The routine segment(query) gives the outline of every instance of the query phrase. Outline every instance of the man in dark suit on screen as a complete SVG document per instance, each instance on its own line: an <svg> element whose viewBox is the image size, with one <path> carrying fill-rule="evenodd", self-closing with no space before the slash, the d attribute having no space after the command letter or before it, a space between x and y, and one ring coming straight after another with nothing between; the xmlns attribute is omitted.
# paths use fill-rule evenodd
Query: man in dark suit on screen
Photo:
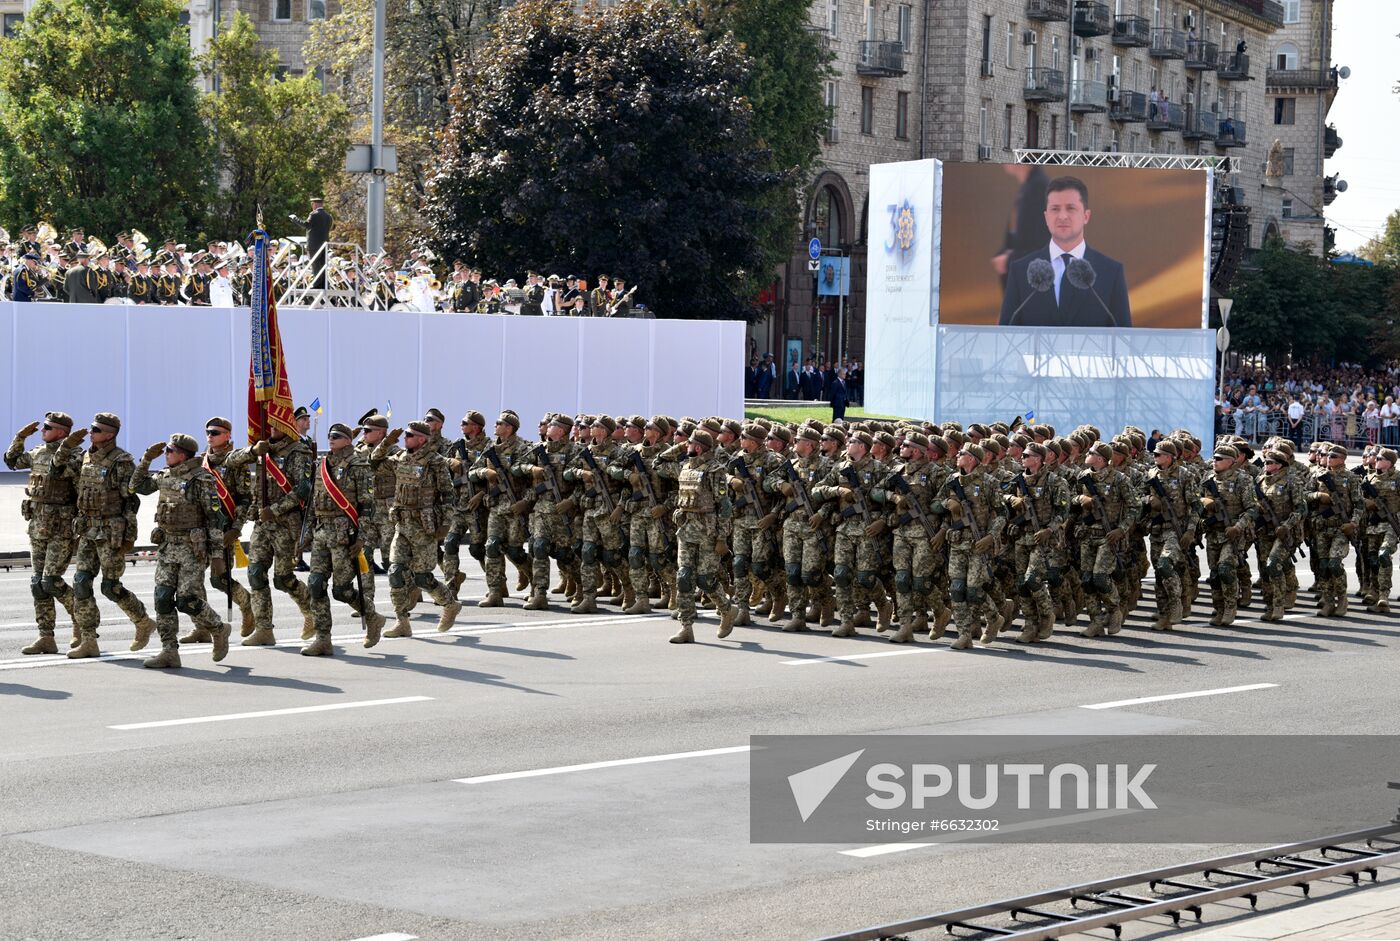
<svg viewBox="0 0 1400 941"><path fill-rule="evenodd" d="M1050 243L1042 249L1011 262L999 321L1001 325L1091 327L1132 327L1125 273L1121 263L1087 246L1084 232L1091 218L1087 186L1077 177L1064 176L1051 181L1046 190L1045 221L1051 235Z"/></svg>

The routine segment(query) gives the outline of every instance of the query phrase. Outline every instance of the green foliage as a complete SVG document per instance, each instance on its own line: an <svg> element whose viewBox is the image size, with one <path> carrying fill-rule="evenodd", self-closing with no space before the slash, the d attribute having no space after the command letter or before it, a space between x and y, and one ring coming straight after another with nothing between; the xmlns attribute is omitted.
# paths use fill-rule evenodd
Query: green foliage
<svg viewBox="0 0 1400 941"><path fill-rule="evenodd" d="M305 213L308 197L319 195L327 179L341 169L349 143L350 119L348 110L340 98L322 92L319 81L311 76L276 81L277 53L260 47L252 22L240 11L198 60L204 75L218 77L218 90L204 97L200 108L212 132L217 150L216 166L223 180L222 194L210 213L211 231L239 238L254 229L259 208L270 233L299 234L303 231L286 220L290 212Z"/></svg>
<svg viewBox="0 0 1400 941"><path fill-rule="evenodd" d="M1395 268L1400 265L1400 209L1390 213L1386 220L1384 230L1371 238L1358 249L1356 253L1380 266Z"/></svg>
<svg viewBox="0 0 1400 941"><path fill-rule="evenodd" d="M757 232L769 201L790 188L770 168L771 155L755 140L749 105L740 92L746 77L745 58L730 37L707 41L686 11L664 0L630 0L603 10L587 8L581 13L547 0L526 0L502 13L490 41L461 81L426 208L434 248L445 258L461 257L486 270L500 272L569 268L588 273L617 272L639 286L640 295L664 316L722 318L745 316L748 308L747 276L765 263Z"/></svg>
<svg viewBox="0 0 1400 941"><path fill-rule="evenodd" d="M184 5L173 0L37 0L15 39L0 42L0 216L13 223L48 219L60 226L83 224L92 232L112 233L133 224L151 234L188 231L198 223L197 212L206 202L211 182L208 135L200 120L187 30L177 20Z"/></svg>

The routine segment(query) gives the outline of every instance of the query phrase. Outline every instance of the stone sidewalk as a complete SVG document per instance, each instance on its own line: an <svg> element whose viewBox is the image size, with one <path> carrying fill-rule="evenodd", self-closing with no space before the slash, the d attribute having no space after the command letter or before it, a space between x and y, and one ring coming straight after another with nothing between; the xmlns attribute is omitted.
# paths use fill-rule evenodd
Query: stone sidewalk
<svg viewBox="0 0 1400 941"><path fill-rule="evenodd" d="M1400 941L1400 872L1390 869L1381 871L1381 883L1373 885L1364 880L1360 889L1346 889L1314 901L1300 900L1281 910L1269 911L1250 917L1242 917L1228 925L1177 932L1168 932L1165 936L1186 941ZM1207 920L1219 921L1226 906L1210 906L1206 912ZM1248 902L1240 900L1232 903L1242 913L1248 912Z"/></svg>

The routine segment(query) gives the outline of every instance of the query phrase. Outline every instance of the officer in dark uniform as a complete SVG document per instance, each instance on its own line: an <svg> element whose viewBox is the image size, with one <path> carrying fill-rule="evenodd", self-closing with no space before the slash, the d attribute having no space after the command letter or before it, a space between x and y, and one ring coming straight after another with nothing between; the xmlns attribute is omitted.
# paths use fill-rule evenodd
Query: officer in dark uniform
<svg viewBox="0 0 1400 941"><path fill-rule="evenodd" d="M186 282L186 295L190 304L196 306L210 306L210 286L214 276L210 267L210 256L204 253L200 253L193 258L194 271L188 278Z"/></svg>
<svg viewBox="0 0 1400 941"><path fill-rule="evenodd" d="M524 298L521 309L520 315L543 316L543 303L546 291L539 274L532 271L527 273L527 282L524 292Z"/></svg>
<svg viewBox="0 0 1400 941"><path fill-rule="evenodd" d="M312 211L304 220L294 215L288 217L295 223L303 227L306 231L305 256L317 273L312 285L313 289L322 290L326 288L326 267L327 257L323 250L328 241L333 220L330 214L323 206L323 199L315 197L310 200Z"/></svg>
<svg viewBox="0 0 1400 941"><path fill-rule="evenodd" d="M33 252L26 252L22 257L22 265L15 271L13 283L13 299L17 302L32 302L39 291L48 285L48 276L39 266L39 256Z"/></svg>

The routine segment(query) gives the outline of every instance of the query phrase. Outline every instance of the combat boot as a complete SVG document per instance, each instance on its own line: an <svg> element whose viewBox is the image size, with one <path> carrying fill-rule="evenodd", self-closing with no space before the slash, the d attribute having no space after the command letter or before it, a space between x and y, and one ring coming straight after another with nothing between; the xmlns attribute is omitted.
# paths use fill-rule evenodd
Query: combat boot
<svg viewBox="0 0 1400 941"><path fill-rule="evenodd" d="M1227 597L1222 610L1220 622L1220 626L1231 626L1237 618L1237 598Z"/></svg>
<svg viewBox="0 0 1400 941"><path fill-rule="evenodd" d="M749 607L746 603L737 601L732 604L733 613L733 622L734 626L749 626L751 623Z"/></svg>
<svg viewBox="0 0 1400 941"><path fill-rule="evenodd" d="M1047 607L1047 609L1038 613L1036 623L1035 640L1045 640L1051 638L1054 632L1055 619L1053 607Z"/></svg>
<svg viewBox="0 0 1400 941"><path fill-rule="evenodd" d="M718 639L723 639L729 636L734 626L738 607L736 604L732 603L723 608L720 613L721 619L717 635Z"/></svg>
<svg viewBox="0 0 1400 941"><path fill-rule="evenodd" d="M769 617L770 623L777 624L784 621L788 604L788 594L785 582L773 590L769 600L764 604L772 604L770 610L762 613Z"/></svg>
<svg viewBox="0 0 1400 941"><path fill-rule="evenodd" d="M960 650L964 650L973 646L973 631L960 631L959 634L951 645L951 649Z"/></svg>
<svg viewBox="0 0 1400 941"><path fill-rule="evenodd" d="M951 613L948 608L944 607L939 610L935 615L933 623L929 630L929 636L931 640L938 640L942 638L951 619Z"/></svg>
<svg viewBox="0 0 1400 941"><path fill-rule="evenodd" d="M1103 628L1099 623L1097 618L1091 618L1089 625L1080 632L1081 636L1088 638L1095 638L1103 635Z"/></svg>
<svg viewBox="0 0 1400 941"><path fill-rule="evenodd" d="M364 648L370 648L376 645L381 638L382 629L386 622L385 617L376 611L371 611L364 617L365 627L365 636L363 644Z"/></svg>
<svg viewBox="0 0 1400 941"><path fill-rule="evenodd" d="M639 615L651 613L652 609L649 598L646 593L638 593L636 599L632 605L624 609L624 614Z"/></svg>
<svg viewBox="0 0 1400 941"><path fill-rule="evenodd" d="M1223 602L1218 591L1212 591L1212 614L1208 622L1212 626L1221 626L1223 622L1223 617L1224 609Z"/></svg>
<svg viewBox="0 0 1400 941"><path fill-rule="evenodd" d="M50 654L57 654L58 650L53 634L40 634L33 643L27 646L22 649L22 654L27 655Z"/></svg>
<svg viewBox="0 0 1400 941"><path fill-rule="evenodd" d="M1390 614L1390 605L1388 599L1383 599L1378 601L1374 611L1377 613L1386 614Z"/></svg>
<svg viewBox="0 0 1400 941"><path fill-rule="evenodd" d="M761 603L767 593L765 584L756 577L751 576L750 581L751 587L748 599L748 603L749 607L753 607Z"/></svg>
<svg viewBox="0 0 1400 941"><path fill-rule="evenodd" d="M1190 614L1190 610L1189 606L1184 606L1181 600L1174 600L1171 605L1168 614L1171 624L1178 624L1183 623Z"/></svg>
<svg viewBox="0 0 1400 941"><path fill-rule="evenodd" d="M79 659L101 657L95 630L83 636L79 645L69 650L66 656L70 659Z"/></svg>
<svg viewBox="0 0 1400 941"><path fill-rule="evenodd" d="M477 602L477 606L485 608L494 607L502 607L504 601L502 593L497 588L489 588L487 594Z"/></svg>
<svg viewBox="0 0 1400 941"><path fill-rule="evenodd" d="M546 593L542 588L536 587L533 591L529 599L523 606L523 610L548 610L549 604Z"/></svg>
<svg viewBox="0 0 1400 941"><path fill-rule="evenodd" d="M1120 607L1110 612L1108 624L1106 628L1107 635L1115 635L1121 631L1124 621L1124 610Z"/></svg>
<svg viewBox="0 0 1400 941"><path fill-rule="evenodd" d="M241 613L240 636L245 637L249 636L256 630L256 620L255 616L250 608L245 608Z"/></svg>
<svg viewBox="0 0 1400 941"><path fill-rule="evenodd" d="M803 614L806 621L816 622L820 620L822 608L819 601L815 600L810 600L807 604Z"/></svg>
<svg viewBox="0 0 1400 941"><path fill-rule="evenodd" d="M876 605L877 615L877 632L883 632L891 630L894 607L890 599L886 599Z"/></svg>
<svg viewBox="0 0 1400 941"><path fill-rule="evenodd" d="M272 646L276 644L276 639L272 628L268 627L261 627L256 629L253 633L242 641L242 646Z"/></svg>
<svg viewBox="0 0 1400 941"><path fill-rule="evenodd" d="M915 627L917 623L917 617L907 613L902 619L896 631L890 635L889 640L892 643L906 643L913 639Z"/></svg>
<svg viewBox="0 0 1400 941"><path fill-rule="evenodd" d="M396 638L413 636L412 628L409 619L406 615L401 615L397 617L396 626L388 631L384 632L382 636Z"/></svg>
<svg viewBox="0 0 1400 941"><path fill-rule="evenodd" d="M791 619L786 622L781 629L785 632L804 632L808 630L807 622L804 616L804 612L800 607L793 611Z"/></svg>
<svg viewBox="0 0 1400 941"><path fill-rule="evenodd" d="M1003 624L1002 618L997 614L991 617L985 626L980 638L980 642L985 645L990 645L995 641Z"/></svg>
<svg viewBox="0 0 1400 941"><path fill-rule="evenodd" d="M594 593L590 591L581 592L578 599L570 608L570 613L581 614L598 613L597 605Z"/></svg>
<svg viewBox="0 0 1400 941"><path fill-rule="evenodd" d="M192 630L183 637L179 638L179 643L186 645L201 643L209 643L213 640L211 633L203 627L195 626Z"/></svg>
<svg viewBox="0 0 1400 941"><path fill-rule="evenodd" d="M212 657L213 662L220 662L226 657L229 650L229 642L232 630L230 625L222 624L218 630L212 633L213 650Z"/></svg>
<svg viewBox="0 0 1400 941"><path fill-rule="evenodd" d="M1013 623L1018 606L1016 600L1012 598L1007 598L1001 604L999 613L1001 618L999 627L1003 629L1009 626Z"/></svg>
<svg viewBox="0 0 1400 941"><path fill-rule="evenodd" d="M1328 594L1324 593L1319 595L1319 605L1318 616L1326 618L1332 616L1336 610L1335 605Z"/></svg>
<svg viewBox="0 0 1400 941"><path fill-rule="evenodd" d="M131 651L138 651L144 648L148 644L150 639L156 628L155 622L148 617L135 623L136 633L135 638L130 648Z"/></svg>
<svg viewBox="0 0 1400 941"><path fill-rule="evenodd" d="M156 655L143 661L143 667L157 669L180 668L181 663L177 647L165 647Z"/></svg>
<svg viewBox="0 0 1400 941"><path fill-rule="evenodd" d="M1173 623L1168 612L1161 612L1157 617L1152 626L1152 630L1162 631L1166 631L1171 629Z"/></svg>
<svg viewBox="0 0 1400 941"><path fill-rule="evenodd" d="M456 618L461 611L463 606L461 602L454 600L450 600L447 604L443 606L437 630L442 633L450 630Z"/></svg>
<svg viewBox="0 0 1400 941"><path fill-rule="evenodd" d="M868 608L862 607L853 617L852 622L856 628L869 627L871 626Z"/></svg>
<svg viewBox="0 0 1400 941"><path fill-rule="evenodd" d="M836 622L835 607L833 601L828 600L822 604L819 622L819 626L826 627L833 626Z"/></svg>
<svg viewBox="0 0 1400 941"><path fill-rule="evenodd" d="M1290 585L1287 589L1283 603L1284 609L1291 609L1296 606L1297 598L1297 585Z"/></svg>
<svg viewBox="0 0 1400 941"><path fill-rule="evenodd" d="M753 610L754 617L765 617L770 615L774 609L774 601L771 597L765 596Z"/></svg>
<svg viewBox="0 0 1400 941"><path fill-rule="evenodd" d="M856 632L856 627L852 618L846 617L831 631L831 636L835 638L843 638L855 636Z"/></svg>
<svg viewBox="0 0 1400 941"><path fill-rule="evenodd" d="M1239 588L1237 601L1236 605L1237 609L1249 609L1253 602L1253 583L1249 578L1244 578L1239 580Z"/></svg>
<svg viewBox="0 0 1400 941"><path fill-rule="evenodd" d="M562 570L559 574L559 581L555 586L549 589L549 594L560 594L564 593L568 583L568 578Z"/></svg>
<svg viewBox="0 0 1400 941"><path fill-rule="evenodd" d="M694 643L694 638L691 625L683 623L677 632L669 638L669 642L675 644L679 644Z"/></svg>
<svg viewBox="0 0 1400 941"><path fill-rule="evenodd" d="M309 640L315 636L317 631L315 616L311 613L304 614L304 622L301 637L303 641Z"/></svg>
<svg viewBox="0 0 1400 941"><path fill-rule="evenodd" d="M81 630L75 622L72 627L72 634L70 644L70 649L75 648L82 643Z"/></svg>
<svg viewBox="0 0 1400 941"><path fill-rule="evenodd" d="M647 583L646 594L649 599L659 599L662 593L661 582L654 573L649 576Z"/></svg>
<svg viewBox="0 0 1400 941"><path fill-rule="evenodd" d="M300 650L302 656L334 656L334 651L329 632L323 633L318 632L312 640Z"/></svg>
<svg viewBox="0 0 1400 941"><path fill-rule="evenodd" d="M1021 644L1029 644L1034 642L1038 636L1038 626L1036 620L1030 617L1026 617L1022 631L1016 636L1015 642Z"/></svg>
<svg viewBox="0 0 1400 941"><path fill-rule="evenodd" d="M524 566L516 565L517 573L517 580L515 590L522 593L531 587L532 578L530 569Z"/></svg>
<svg viewBox="0 0 1400 941"><path fill-rule="evenodd" d="M624 610L633 606L637 600L637 594L634 587L630 582L624 587L621 600L618 603Z"/></svg>
<svg viewBox="0 0 1400 941"><path fill-rule="evenodd" d="M460 570L453 575L448 584L448 591L454 597L456 597L461 586L464 582L466 577L464 572Z"/></svg>
<svg viewBox="0 0 1400 941"><path fill-rule="evenodd" d="M1337 597L1334 615L1339 617L1347 616L1349 603L1346 590L1336 592Z"/></svg>

